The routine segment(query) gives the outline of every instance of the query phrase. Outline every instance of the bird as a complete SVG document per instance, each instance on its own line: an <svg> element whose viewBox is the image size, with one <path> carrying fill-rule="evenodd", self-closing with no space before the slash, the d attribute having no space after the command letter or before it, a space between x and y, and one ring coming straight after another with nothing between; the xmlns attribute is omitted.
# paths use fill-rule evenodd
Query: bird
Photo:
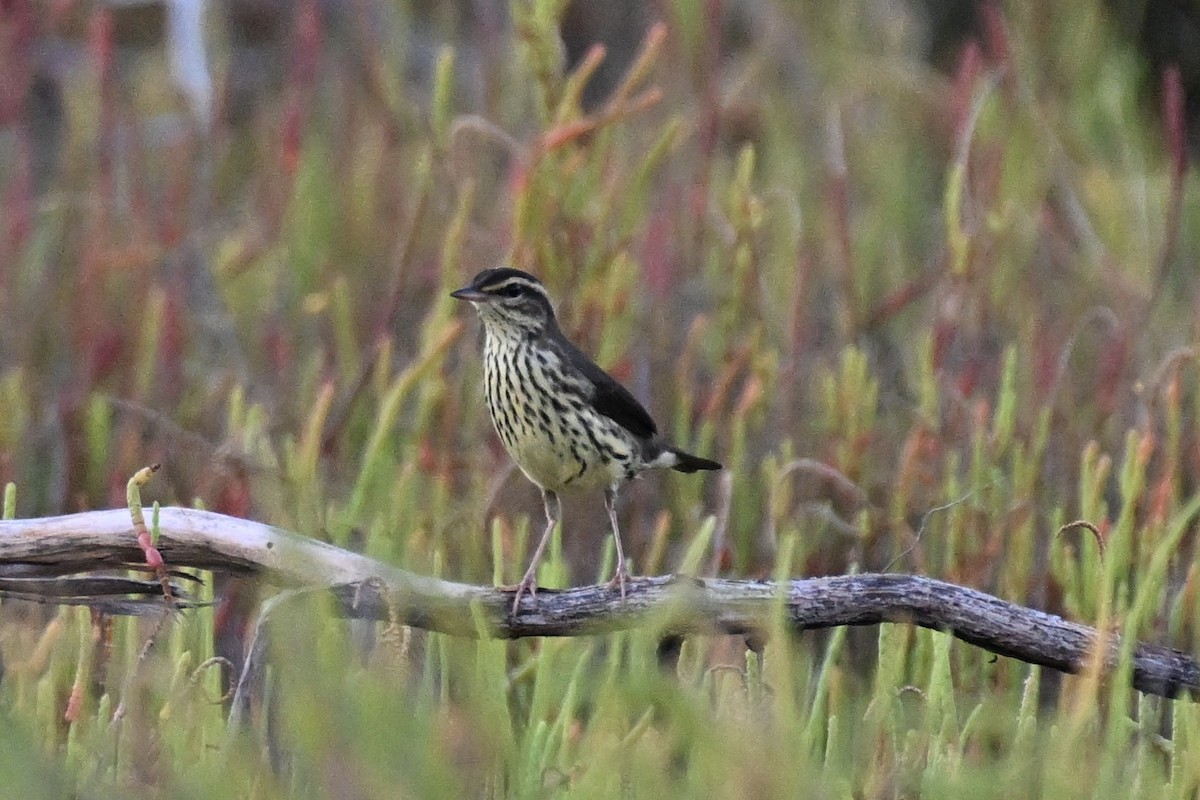
<svg viewBox="0 0 1200 800"><path fill-rule="evenodd" d="M671 469L685 473L722 469L721 463L688 453L663 441L652 417L633 395L567 338L558 323L550 296L540 280L526 271L504 266L480 271L467 286L450 293L450 297L471 303L483 323L484 394L492 423L504 447L527 478L541 490L546 526L522 580L514 587L513 614L518 612L522 595L536 596L536 567L561 516L560 492L603 489L616 552L615 572L607 588L617 587L624 600L628 575L615 508L619 489L646 469Z"/></svg>

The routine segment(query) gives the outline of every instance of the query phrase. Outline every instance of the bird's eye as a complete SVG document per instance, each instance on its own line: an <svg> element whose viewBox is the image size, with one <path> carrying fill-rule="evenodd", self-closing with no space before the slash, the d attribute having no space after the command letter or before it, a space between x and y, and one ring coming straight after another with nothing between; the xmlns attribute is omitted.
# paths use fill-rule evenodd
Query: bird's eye
<svg viewBox="0 0 1200 800"><path fill-rule="evenodd" d="M515 285L509 285L501 289L499 293L504 297L509 298L517 298L522 294L522 290L520 286L513 284Z"/></svg>

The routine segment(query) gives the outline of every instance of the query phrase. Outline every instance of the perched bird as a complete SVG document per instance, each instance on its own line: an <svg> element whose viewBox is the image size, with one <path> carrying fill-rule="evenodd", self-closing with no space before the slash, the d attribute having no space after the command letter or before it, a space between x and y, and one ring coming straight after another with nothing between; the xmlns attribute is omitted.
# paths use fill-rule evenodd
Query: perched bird
<svg viewBox="0 0 1200 800"><path fill-rule="evenodd" d="M721 469L720 463L686 453L664 442L647 410L623 387L567 339L559 326L548 294L538 278L510 267L480 271L468 286L451 293L451 297L472 303L483 323L485 395L492 422L504 446L524 474L541 489L547 523L525 575L517 586L513 606L514 614L524 593L536 594L536 568L561 513L560 491L603 488L616 550L616 571L608 586L618 586L623 598L628 574L615 510L618 488L644 470L668 468L687 473Z"/></svg>

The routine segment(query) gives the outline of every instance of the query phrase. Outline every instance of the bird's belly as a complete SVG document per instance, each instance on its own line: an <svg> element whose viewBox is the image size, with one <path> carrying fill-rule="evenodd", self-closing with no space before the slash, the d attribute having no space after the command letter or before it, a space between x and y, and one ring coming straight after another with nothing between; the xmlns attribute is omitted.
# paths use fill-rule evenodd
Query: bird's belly
<svg viewBox="0 0 1200 800"><path fill-rule="evenodd" d="M633 443L617 431L611 430L608 419L594 413L566 420L556 420L548 426L540 418L527 425L517 422L514 435L500 434L506 448L524 474L541 487L555 491L570 489L592 489L612 486L625 479L633 452Z"/></svg>
<svg viewBox="0 0 1200 800"><path fill-rule="evenodd" d="M546 442L531 439L516 443L509 451L523 473L533 482L546 489L561 491L569 488L588 489L609 486L619 481L610 465L596 459L577 461L568 453L554 450L546 446Z"/></svg>

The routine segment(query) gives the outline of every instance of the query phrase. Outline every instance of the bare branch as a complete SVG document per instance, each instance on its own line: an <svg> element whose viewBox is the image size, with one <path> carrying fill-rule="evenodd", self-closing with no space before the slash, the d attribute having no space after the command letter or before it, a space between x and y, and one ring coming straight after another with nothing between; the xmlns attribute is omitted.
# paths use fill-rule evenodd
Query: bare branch
<svg viewBox="0 0 1200 800"><path fill-rule="evenodd" d="M159 550L170 565L257 576L285 588L331 590L345 616L386 620L393 614L403 624L463 636L487 635L500 638L591 635L652 626L664 639L695 634L728 633L766 638L781 607L786 624L794 631L889 622L914 625L944 631L991 652L1067 672L1083 670L1100 647L1107 668L1116 666L1121 639L1115 633L1101 637L1093 628L950 583L910 575L870 574L775 582L698 579L668 576L633 579L625 600L601 585L558 591L541 589L536 598L523 598L515 618L510 612L512 592L433 579L397 569L340 548L252 521L181 508L163 508L160 513ZM143 559L126 509L40 519L0 521L0 574L34 572L39 576L64 576L128 566ZM1185 652L1142 643L1133 650L1132 686L1140 691L1167 696L1200 691L1200 664ZM162 594L141 596L136 583L91 583L93 593L111 585L124 605L163 604ZM30 583L26 594L36 593L37 583ZM144 592L157 584L141 583Z"/></svg>

